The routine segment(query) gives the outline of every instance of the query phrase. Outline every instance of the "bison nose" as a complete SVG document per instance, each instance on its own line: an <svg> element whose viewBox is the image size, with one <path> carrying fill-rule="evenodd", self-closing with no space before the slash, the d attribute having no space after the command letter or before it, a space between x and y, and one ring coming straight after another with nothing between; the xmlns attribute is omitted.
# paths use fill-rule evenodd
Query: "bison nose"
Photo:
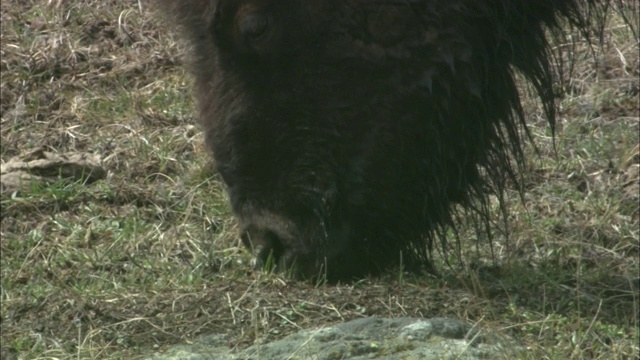
<svg viewBox="0 0 640 360"><path fill-rule="evenodd" d="M353 247L350 242L350 233L348 225L339 221L325 222L322 218L299 211L296 216L288 216L268 210L244 208L242 212L236 211L240 226L240 233L242 242L251 252L254 257L253 264L256 268L283 273L298 279L314 279L338 277L349 272L353 261L362 261L363 254L356 252L352 253Z"/></svg>
<svg viewBox="0 0 640 360"><path fill-rule="evenodd" d="M272 215L267 217L253 218L251 223L245 223L242 227L241 238L243 243L251 252L254 257L253 264L255 268L298 276L304 262L308 260L304 255L306 250L299 246L300 242L296 241L299 238L294 234L293 225L280 219L274 219Z"/></svg>
<svg viewBox="0 0 640 360"><path fill-rule="evenodd" d="M241 236L242 242L251 252L254 257L253 262L253 267L261 269L265 269L269 271L274 270L281 267L279 263L285 250L285 246L282 239L277 236L273 231L263 228L251 225L246 227Z"/></svg>

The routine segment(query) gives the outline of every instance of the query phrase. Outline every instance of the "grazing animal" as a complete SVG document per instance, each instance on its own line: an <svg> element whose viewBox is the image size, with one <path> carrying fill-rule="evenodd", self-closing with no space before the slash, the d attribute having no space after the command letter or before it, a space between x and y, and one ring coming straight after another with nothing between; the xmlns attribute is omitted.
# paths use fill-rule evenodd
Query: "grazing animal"
<svg viewBox="0 0 640 360"><path fill-rule="evenodd" d="M587 9L606 6L604 0L165 0L159 5L181 27L190 45L190 57L200 118L208 147L212 150L217 170L225 183L244 244L254 252L257 262L306 278L323 274L329 280L349 279L375 273L392 265L428 266L436 239L446 245L446 228L453 225L457 209L464 209L487 215L488 193L501 194L507 181L516 180L523 161L522 145L527 133L514 73L519 72L531 83L543 103L550 125L554 125L553 75L548 37L566 21L580 30L589 30Z"/></svg>

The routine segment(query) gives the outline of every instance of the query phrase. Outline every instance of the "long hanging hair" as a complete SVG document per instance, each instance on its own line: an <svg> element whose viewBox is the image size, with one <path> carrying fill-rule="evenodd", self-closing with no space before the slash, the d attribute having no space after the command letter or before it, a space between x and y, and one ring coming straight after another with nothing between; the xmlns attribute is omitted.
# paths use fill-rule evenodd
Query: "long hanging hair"
<svg viewBox="0 0 640 360"><path fill-rule="evenodd" d="M405 209L398 206L393 211L422 212L421 224L414 225L423 236L417 236L409 230L407 237L390 235L395 239L378 247L371 255L383 263L391 251L403 254L403 262L431 266L434 244L446 251L449 247L448 233L460 217L468 213L474 214L483 229L490 233L490 195L496 195L502 205L504 191L509 186L518 186L525 163L523 144L530 137L515 74L521 74L539 97L552 133L555 129L557 86L562 58L555 57L551 44L566 35L566 28L590 40L597 40L611 7L624 7L625 0L339 0L309 0L309 3L296 3L298 7L347 7L356 17L359 8L398 4L425 23L424 31L434 33L422 44L398 44L422 63L414 63L422 75L414 80L414 86L429 93L426 106L432 116L421 121L428 124L428 130L436 133L433 149L444 149L435 153L421 152L432 168L406 173L425 178L415 181L421 192L434 200L425 210L417 200ZM210 37L215 1L203 0L180 1L162 0L160 6L167 15L176 20L191 44L191 69L196 79L210 79L212 75ZM342 21L338 28L326 32L333 34L340 31L358 33L362 26L372 26L344 15L323 20L330 27ZM211 82L200 81L196 93L203 94L205 103ZM353 48L354 56L377 56L376 52ZM384 37L384 29L373 29Z"/></svg>

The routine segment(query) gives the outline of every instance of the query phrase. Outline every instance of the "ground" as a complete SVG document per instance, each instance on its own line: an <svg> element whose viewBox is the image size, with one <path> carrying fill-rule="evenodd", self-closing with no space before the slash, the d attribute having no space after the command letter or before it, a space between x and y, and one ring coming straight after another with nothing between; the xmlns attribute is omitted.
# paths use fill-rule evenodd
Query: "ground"
<svg viewBox="0 0 640 360"><path fill-rule="evenodd" d="M575 35L553 48L564 59L558 128L553 138L538 103L522 85L526 113L536 147L528 146L522 199L515 188L508 191L504 215L497 206L492 248L461 221L461 253L435 257L443 276L413 275L397 271L353 283L332 285L297 281L252 270L248 253L240 245L225 194L202 142L202 135L196 124L188 77L181 66L183 49L174 33L153 12L148 1L2 1L1 5L1 135L0 154L3 164L18 155L39 149L58 154L70 153L98 155L106 175L100 179L70 180L61 178L51 183L33 183L17 191L3 191L1 199L1 358L135 358L205 334L229 334L231 348L278 339L296 331L368 316L456 317L522 341L531 359L630 359L638 357L639 236L640 230L638 171L640 164L638 24L637 2L628 2L624 17L612 12L601 36L592 47Z"/></svg>

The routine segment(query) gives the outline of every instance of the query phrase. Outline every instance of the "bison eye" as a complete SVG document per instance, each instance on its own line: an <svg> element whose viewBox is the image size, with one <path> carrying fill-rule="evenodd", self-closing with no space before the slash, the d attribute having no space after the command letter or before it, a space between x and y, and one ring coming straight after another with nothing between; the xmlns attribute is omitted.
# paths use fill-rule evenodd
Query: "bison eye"
<svg viewBox="0 0 640 360"><path fill-rule="evenodd" d="M237 26L239 33L243 35L247 40L253 41L258 40L265 35L268 31L270 24L270 18L267 14L260 12L253 12L241 17L238 21Z"/></svg>

